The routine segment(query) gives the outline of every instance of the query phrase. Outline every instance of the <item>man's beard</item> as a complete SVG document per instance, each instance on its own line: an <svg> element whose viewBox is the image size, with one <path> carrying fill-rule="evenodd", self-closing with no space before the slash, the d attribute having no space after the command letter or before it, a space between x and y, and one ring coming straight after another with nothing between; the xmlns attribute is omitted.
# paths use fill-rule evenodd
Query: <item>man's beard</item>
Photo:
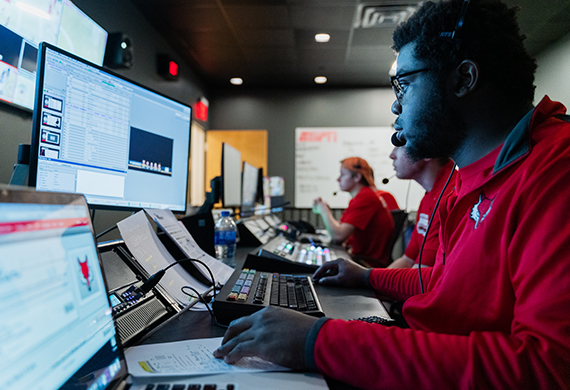
<svg viewBox="0 0 570 390"><path fill-rule="evenodd" d="M405 149L407 154L412 160L417 161L426 158L445 158L452 157L462 144L466 137L466 125L458 113L445 102L440 89L433 91L428 101L425 102L417 118L411 125L414 129L413 134L406 132L406 144Z"/></svg>

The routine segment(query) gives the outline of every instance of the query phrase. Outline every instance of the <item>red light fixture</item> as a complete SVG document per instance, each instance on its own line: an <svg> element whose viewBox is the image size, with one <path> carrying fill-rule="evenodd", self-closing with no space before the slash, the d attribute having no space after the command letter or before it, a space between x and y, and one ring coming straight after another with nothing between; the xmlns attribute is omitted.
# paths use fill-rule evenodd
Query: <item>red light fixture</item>
<svg viewBox="0 0 570 390"><path fill-rule="evenodd" d="M168 72L171 77L178 77L178 64L175 62L171 60L169 63L169 70Z"/></svg>
<svg viewBox="0 0 570 390"><path fill-rule="evenodd" d="M195 118L202 121L206 122L208 117L208 109L209 103L207 99L203 97L196 103L195 108Z"/></svg>
<svg viewBox="0 0 570 390"><path fill-rule="evenodd" d="M165 54L157 54L157 73L162 77L167 80L172 81L176 81L179 76L179 66L169 55Z"/></svg>

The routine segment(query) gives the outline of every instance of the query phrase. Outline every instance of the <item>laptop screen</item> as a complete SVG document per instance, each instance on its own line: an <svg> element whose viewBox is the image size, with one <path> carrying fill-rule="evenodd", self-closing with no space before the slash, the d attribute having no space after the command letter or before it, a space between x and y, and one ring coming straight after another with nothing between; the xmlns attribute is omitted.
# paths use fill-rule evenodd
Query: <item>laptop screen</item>
<svg viewBox="0 0 570 390"><path fill-rule="evenodd" d="M103 389L122 373L120 360L122 355L116 339L115 329L85 200L80 195L4 190L0 190L0 311L0 389L52 389L67 388L93 390Z"/></svg>

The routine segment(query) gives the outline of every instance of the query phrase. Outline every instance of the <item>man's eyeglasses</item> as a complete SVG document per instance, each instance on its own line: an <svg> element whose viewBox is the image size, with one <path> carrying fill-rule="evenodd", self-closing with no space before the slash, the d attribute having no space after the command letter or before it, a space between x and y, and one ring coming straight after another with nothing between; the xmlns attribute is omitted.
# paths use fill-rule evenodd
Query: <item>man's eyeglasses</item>
<svg viewBox="0 0 570 390"><path fill-rule="evenodd" d="M400 78L426 71L431 70L431 68L424 68L396 75L390 77L390 82L399 104L401 103L405 90L402 86L401 81L400 83Z"/></svg>

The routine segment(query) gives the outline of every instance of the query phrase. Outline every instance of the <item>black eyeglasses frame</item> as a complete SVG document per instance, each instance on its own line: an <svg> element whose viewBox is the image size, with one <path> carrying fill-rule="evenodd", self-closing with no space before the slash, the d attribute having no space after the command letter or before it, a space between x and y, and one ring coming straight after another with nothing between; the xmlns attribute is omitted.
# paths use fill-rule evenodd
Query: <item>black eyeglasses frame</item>
<svg viewBox="0 0 570 390"><path fill-rule="evenodd" d="M401 74L392 76L390 78L390 83L398 101L400 104L404 94L404 90L400 83L400 78L405 77L422 72L432 70L432 68L423 68L408 72L405 72Z"/></svg>

